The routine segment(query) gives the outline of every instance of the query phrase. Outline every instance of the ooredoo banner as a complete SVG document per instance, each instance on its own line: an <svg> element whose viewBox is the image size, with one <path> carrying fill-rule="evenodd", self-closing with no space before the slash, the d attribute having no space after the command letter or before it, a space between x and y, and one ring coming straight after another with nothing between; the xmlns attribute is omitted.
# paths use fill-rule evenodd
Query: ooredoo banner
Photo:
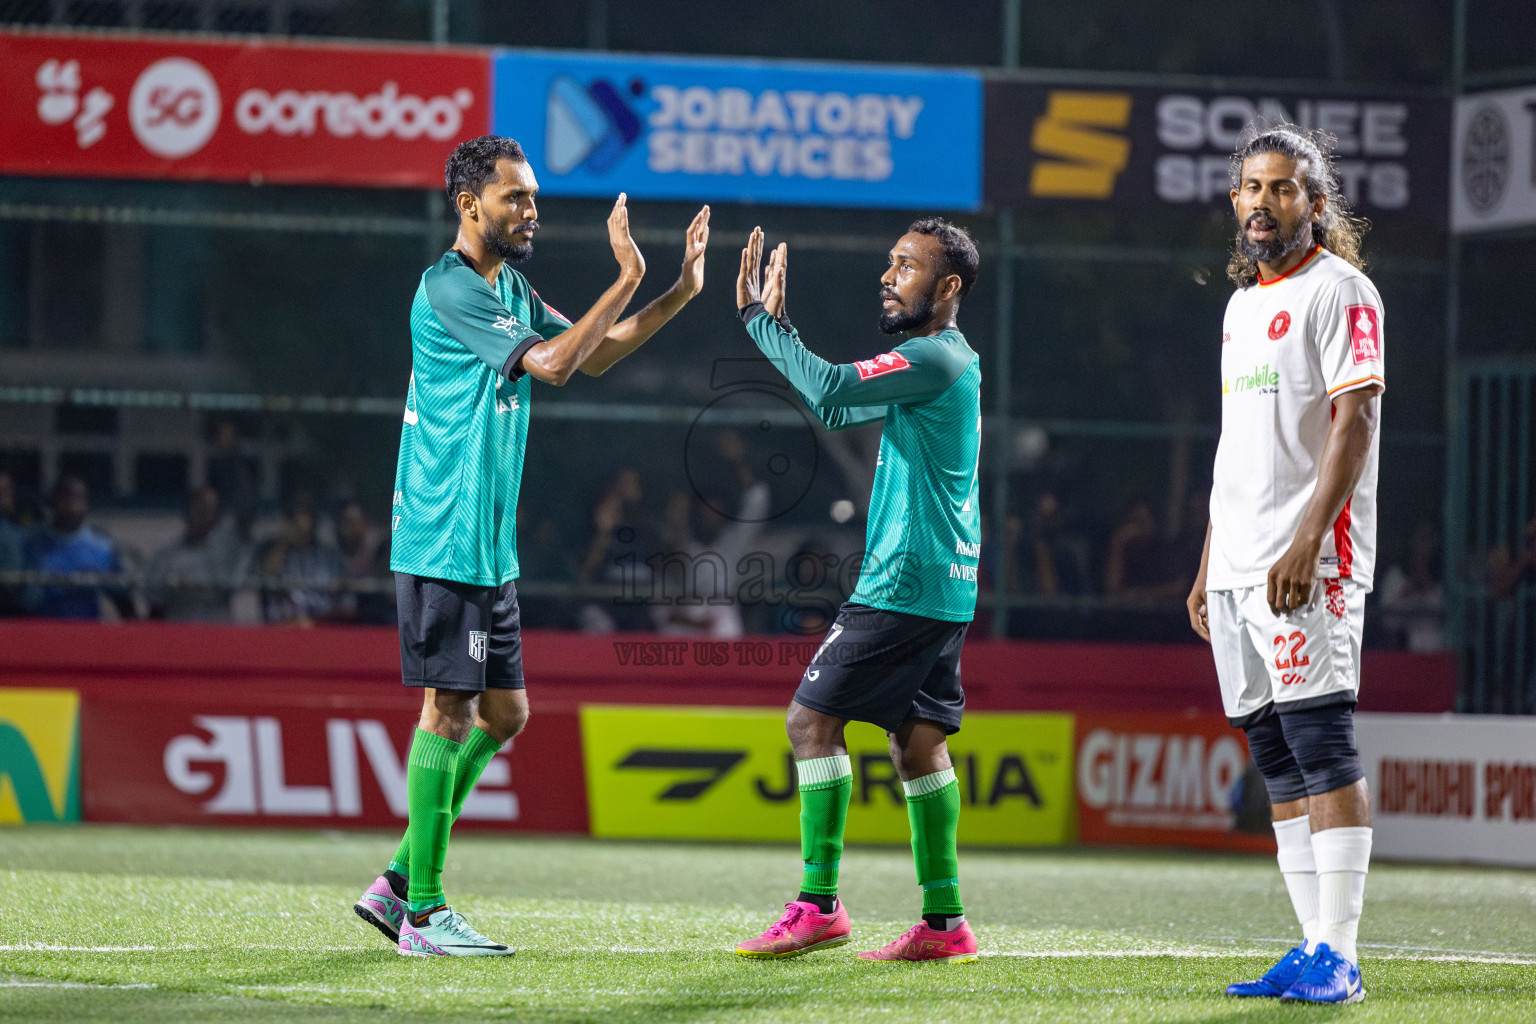
<svg viewBox="0 0 1536 1024"><path fill-rule="evenodd" d="M623 190L634 198L757 201L785 204L973 209L981 202L982 82L974 72L842 66L760 61L657 58L505 50L495 60L493 130L521 141L547 194L609 197Z"/></svg>
<svg viewBox="0 0 1536 1024"><path fill-rule="evenodd" d="M1087 713L1077 716L1075 784L1079 806L1078 835L1083 842L1181 846L1266 851L1275 849L1267 796L1261 777L1250 769L1245 736L1217 714L1160 714L1108 715Z"/></svg>
<svg viewBox="0 0 1536 1024"><path fill-rule="evenodd" d="M485 133L489 125L489 54L475 51L360 45L327 45L260 41L223 42L64 33L0 32L0 172L21 175L178 179L332 185L441 187L446 156L456 142Z"/></svg>
<svg viewBox="0 0 1536 1024"><path fill-rule="evenodd" d="M1386 714L1361 713L1355 716L1356 737L1372 794L1373 853L1388 858L1536 866L1536 720L1529 717Z"/></svg>
<svg viewBox="0 0 1536 1024"><path fill-rule="evenodd" d="M799 836L799 800L792 752L785 736L783 709L589 705L582 708L582 731L593 835L601 837L724 840L793 840ZM1070 759L1072 715L974 712L948 744L961 790L960 842L980 845L1025 846L1060 844L1071 838L1072 800ZM892 764L886 733L874 726L851 722L845 731L854 774L846 834L849 841L906 842L911 836L902 784Z"/></svg>
<svg viewBox="0 0 1536 1024"><path fill-rule="evenodd" d="M312 697L267 695L263 700L215 699L197 690L171 695L86 696L82 716L84 820L168 824L266 825L345 828L403 826L407 816L405 768L416 717L397 700L335 700L319 691ZM547 711L539 716L539 728L526 733L491 761L464 807L457 827L539 832L586 831L585 786L579 767L578 723L574 712Z"/></svg>

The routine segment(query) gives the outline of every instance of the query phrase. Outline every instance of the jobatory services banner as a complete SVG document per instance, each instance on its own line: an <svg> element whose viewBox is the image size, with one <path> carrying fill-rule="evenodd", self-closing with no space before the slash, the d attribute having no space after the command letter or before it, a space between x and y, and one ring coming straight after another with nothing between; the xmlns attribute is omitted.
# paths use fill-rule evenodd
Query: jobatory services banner
<svg viewBox="0 0 1536 1024"><path fill-rule="evenodd" d="M1148 845L1167 845L1261 851L1275 850L1267 797L1261 778L1247 771L1249 759L1244 734L1218 714L1085 714L1077 715L1075 783L1079 807L1078 838L1084 842Z"/></svg>
<svg viewBox="0 0 1536 1024"><path fill-rule="evenodd" d="M982 82L975 72L845 66L738 60L660 58L503 50L495 56L493 130L522 142L546 195L613 197L621 190L636 198L734 201L863 207L974 209L981 201Z"/></svg>
<svg viewBox="0 0 1536 1024"><path fill-rule="evenodd" d="M1452 230L1463 233L1536 224L1536 86L1464 96L1456 100L1451 171Z"/></svg>
<svg viewBox="0 0 1536 1024"><path fill-rule="evenodd" d="M1372 793L1373 854L1384 858L1536 866L1536 718L1507 716L1445 716L1361 713L1355 716L1356 738Z"/></svg>
<svg viewBox="0 0 1536 1024"><path fill-rule="evenodd" d="M82 714L84 817L87 821L346 828L403 826L407 817L405 767L416 719L393 701L359 702L267 694L260 698L208 700L201 691L178 697L86 696ZM585 790L579 767L578 723L574 711L540 713L538 729L526 733L493 759L465 805L456 827L541 832L586 831Z"/></svg>
<svg viewBox="0 0 1536 1024"><path fill-rule="evenodd" d="M52 689L0 688L0 825L30 824L79 820L79 762L78 729L80 698L76 691Z"/></svg>
<svg viewBox="0 0 1536 1024"><path fill-rule="evenodd" d="M396 46L197 41L158 37L41 32L0 32L0 174L442 188L445 158L455 144L489 130L489 53Z"/></svg>
<svg viewBox="0 0 1536 1024"><path fill-rule="evenodd" d="M988 202L1019 205L1040 203L1111 204L1126 208L1188 207L1192 210L1229 205L1229 160L1243 128L1257 117L1326 131L1336 139L1334 150L1344 193L1358 211L1372 217L1412 215L1430 221L1443 222L1446 199L1445 157L1450 119L1449 101L1441 99L1240 91L1098 88L991 80L986 87L985 195Z"/></svg>
<svg viewBox="0 0 1536 1024"><path fill-rule="evenodd" d="M799 835L799 799L782 709L587 705L580 711L593 836L615 838L794 841ZM1053 845L1070 841L1073 815L1071 767L1072 715L978 712L966 715L964 728L949 740L963 801L958 835L962 843L1001 846ZM854 776L846 836L853 842L908 842L911 835L902 786L891 761L886 734L875 726L850 722L846 732Z"/></svg>

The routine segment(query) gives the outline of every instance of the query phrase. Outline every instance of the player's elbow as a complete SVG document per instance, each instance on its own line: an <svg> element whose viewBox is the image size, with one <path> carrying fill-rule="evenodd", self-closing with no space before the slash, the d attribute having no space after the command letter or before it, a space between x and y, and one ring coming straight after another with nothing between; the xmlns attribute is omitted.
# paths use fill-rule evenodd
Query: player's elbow
<svg viewBox="0 0 1536 1024"><path fill-rule="evenodd" d="M569 360L558 357L552 357L540 352L536 346L524 357L522 364L525 371L543 382L556 386L564 386L577 369Z"/></svg>

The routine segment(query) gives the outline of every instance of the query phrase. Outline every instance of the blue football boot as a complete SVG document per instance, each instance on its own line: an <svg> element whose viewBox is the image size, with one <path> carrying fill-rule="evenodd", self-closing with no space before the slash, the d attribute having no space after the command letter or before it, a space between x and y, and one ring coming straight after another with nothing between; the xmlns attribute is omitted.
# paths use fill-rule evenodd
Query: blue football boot
<svg viewBox="0 0 1536 1024"><path fill-rule="evenodd" d="M1296 946L1288 952L1260 978L1250 981L1235 983L1225 989L1228 996L1279 998L1301 977L1311 958L1305 951L1303 946Z"/></svg>
<svg viewBox="0 0 1536 1024"><path fill-rule="evenodd" d="M1320 943L1298 979L1281 996L1281 1002L1298 1002L1340 1004L1354 1003L1365 999L1366 991L1358 966L1334 951L1325 943Z"/></svg>

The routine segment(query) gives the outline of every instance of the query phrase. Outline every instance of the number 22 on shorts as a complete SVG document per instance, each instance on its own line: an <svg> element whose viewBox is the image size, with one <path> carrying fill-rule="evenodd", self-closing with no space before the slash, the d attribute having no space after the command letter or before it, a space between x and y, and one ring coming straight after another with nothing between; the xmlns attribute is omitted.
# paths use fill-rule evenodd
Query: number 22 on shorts
<svg viewBox="0 0 1536 1024"><path fill-rule="evenodd" d="M1276 649L1275 666L1282 674L1282 685L1290 685L1306 682L1305 677L1295 670L1308 666L1310 662L1309 656L1301 652L1306 643L1306 637L1302 631L1298 630L1286 635L1274 636L1273 645Z"/></svg>

